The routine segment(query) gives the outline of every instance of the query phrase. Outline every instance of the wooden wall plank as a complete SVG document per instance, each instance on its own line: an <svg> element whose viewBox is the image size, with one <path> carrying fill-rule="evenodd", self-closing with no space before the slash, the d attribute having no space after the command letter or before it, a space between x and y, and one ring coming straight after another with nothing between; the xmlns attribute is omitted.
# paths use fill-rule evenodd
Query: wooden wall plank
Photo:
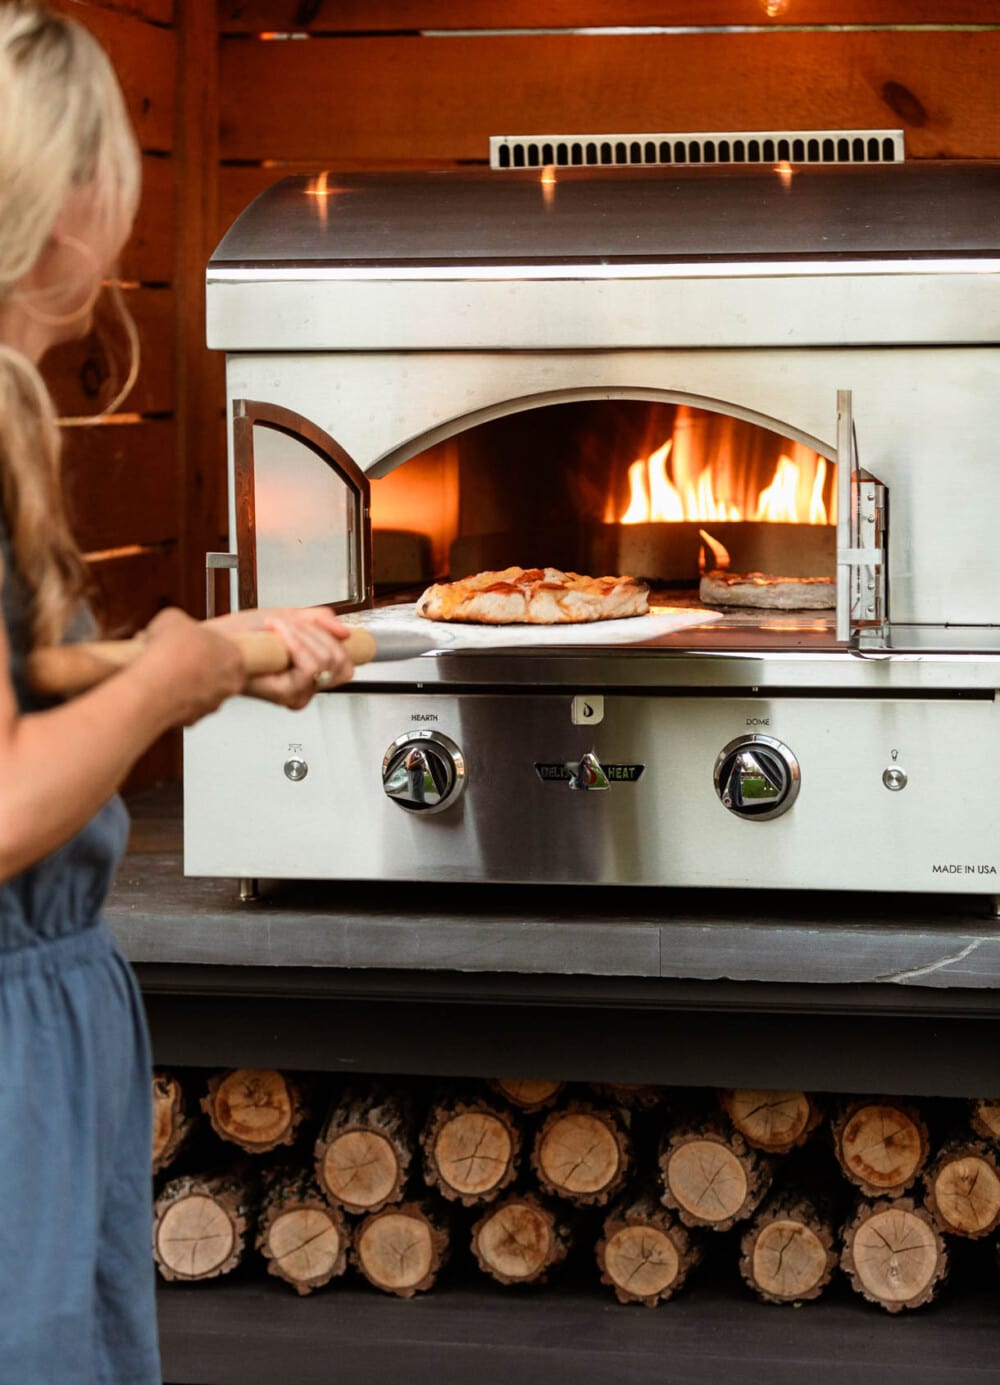
<svg viewBox="0 0 1000 1385"><path fill-rule="evenodd" d="M104 629L115 636L128 636L142 628L157 611L173 603L177 582L175 545L169 545L91 561L90 567L98 592L96 604Z"/></svg>
<svg viewBox="0 0 1000 1385"><path fill-rule="evenodd" d="M180 535L181 598L186 608L199 615L204 614L204 553L220 549L219 531L227 526L225 432L219 421L225 406L224 359L220 352L208 352L205 339L205 267L216 238L218 189L218 39L214 7L201 0L177 0L181 53L175 162L177 166L176 203L177 237L175 275L177 289L176 346L177 394L177 472L181 481L180 506L184 519Z"/></svg>
<svg viewBox="0 0 1000 1385"><path fill-rule="evenodd" d="M144 19L150 22L169 26L174 20L174 0L73 0L78 5L82 4L92 8L108 9Z"/></svg>
<svg viewBox="0 0 1000 1385"><path fill-rule="evenodd" d="M127 364L127 347L117 318L107 300L102 300L98 314L100 330L76 342L69 342L52 350L44 361L44 373L61 415L73 416L93 415L111 400ZM141 364L138 381L121 409L130 413L155 414L170 412L174 403L173 335L174 295L170 288L145 288L126 292L126 301L140 332ZM116 369L116 379L112 378L109 357ZM108 349L101 343L106 338Z"/></svg>
<svg viewBox="0 0 1000 1385"><path fill-rule="evenodd" d="M142 197L135 224L121 259L120 273L123 280L148 284L165 284L172 280L174 269L175 218L173 214L174 168L171 158L146 154L143 159L143 180Z"/></svg>
<svg viewBox="0 0 1000 1385"><path fill-rule="evenodd" d="M176 70L176 38L173 29L151 24L130 14L72 0L53 0L54 6L86 25L106 50L116 70L142 149L149 151L168 151L173 144L174 90Z"/></svg>
<svg viewBox="0 0 1000 1385"><path fill-rule="evenodd" d="M609 26L792 24L831 24L998 23L997 0L502 0L338 0L218 0L219 26L223 33L298 32L331 33L473 28L477 29Z"/></svg>
<svg viewBox="0 0 1000 1385"><path fill-rule="evenodd" d="M143 628L157 611L168 605L176 605L180 580L176 545L168 546L91 563L91 569L96 589L96 608L104 631L109 635L125 638ZM171 731L154 743L129 774L123 787L126 793L166 780L179 779L181 772L181 735L179 731Z"/></svg>
<svg viewBox="0 0 1000 1385"><path fill-rule="evenodd" d="M63 471L75 536L82 549L89 551L119 548L131 545L155 545L179 538L178 474L174 463L175 425L172 418L74 427L63 429Z"/></svg>
<svg viewBox="0 0 1000 1385"><path fill-rule="evenodd" d="M490 133L902 126L911 157L988 157L1000 154L1000 103L995 99L1000 40L997 32L837 32L594 37L566 35L442 38L321 39L276 43L224 40L221 58L221 151L224 159L311 159L321 164L347 158L486 158ZM267 92L267 100L247 100L246 92Z"/></svg>

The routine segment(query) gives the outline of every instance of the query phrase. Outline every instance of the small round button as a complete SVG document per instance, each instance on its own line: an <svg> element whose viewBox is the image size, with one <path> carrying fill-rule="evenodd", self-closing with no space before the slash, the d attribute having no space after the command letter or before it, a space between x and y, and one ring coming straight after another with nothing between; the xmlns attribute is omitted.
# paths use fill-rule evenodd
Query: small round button
<svg viewBox="0 0 1000 1385"><path fill-rule="evenodd" d="M904 769L895 766L884 769L882 776L882 782L887 789L893 792L898 792L905 788L908 782L908 777Z"/></svg>
<svg viewBox="0 0 1000 1385"><path fill-rule="evenodd" d="M308 765L305 760L297 757L294 757L287 760L284 764L283 768L285 776L290 780L294 782L298 782L304 779L308 772Z"/></svg>

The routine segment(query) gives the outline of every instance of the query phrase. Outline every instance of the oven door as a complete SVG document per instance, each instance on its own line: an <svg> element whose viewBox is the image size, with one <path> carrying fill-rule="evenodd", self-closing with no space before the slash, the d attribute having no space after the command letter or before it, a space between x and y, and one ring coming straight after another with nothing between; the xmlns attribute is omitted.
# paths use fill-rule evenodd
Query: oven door
<svg viewBox="0 0 1000 1385"><path fill-rule="evenodd" d="M859 466L851 390L837 392L837 474L838 496L837 531L837 640L855 645L864 630L867 644L878 643L879 632L885 632L888 619L887 565L888 499L887 487Z"/></svg>
<svg viewBox="0 0 1000 1385"><path fill-rule="evenodd" d="M242 399L234 400L233 437L238 607L328 605L339 612L355 610L372 605L370 483L356 462L330 437L302 415L272 404Z"/></svg>

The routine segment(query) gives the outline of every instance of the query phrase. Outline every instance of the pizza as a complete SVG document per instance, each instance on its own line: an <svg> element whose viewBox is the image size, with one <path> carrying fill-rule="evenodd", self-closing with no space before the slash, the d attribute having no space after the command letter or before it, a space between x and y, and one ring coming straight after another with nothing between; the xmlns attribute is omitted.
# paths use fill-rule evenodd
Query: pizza
<svg viewBox="0 0 1000 1385"><path fill-rule="evenodd" d="M527 624L544 625L593 622L648 614L648 586L629 576L589 577L548 567L526 569L515 566L499 571L486 571L448 583L437 583L428 588L416 603L417 614L431 620L493 624Z"/></svg>
<svg viewBox="0 0 1000 1385"><path fill-rule="evenodd" d="M836 592L835 579L831 577L782 577L759 573L738 574L715 569L701 577L699 596L703 604L713 606L735 606L783 610L828 609L836 606Z"/></svg>

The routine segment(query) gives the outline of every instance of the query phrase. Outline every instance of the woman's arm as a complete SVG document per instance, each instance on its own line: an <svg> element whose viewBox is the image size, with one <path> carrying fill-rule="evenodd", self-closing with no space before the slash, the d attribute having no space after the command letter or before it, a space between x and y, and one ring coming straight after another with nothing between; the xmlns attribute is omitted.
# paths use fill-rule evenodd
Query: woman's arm
<svg viewBox="0 0 1000 1385"><path fill-rule="evenodd" d="M148 626L148 646L130 667L78 698L49 710L21 715L9 677L9 646L0 621L0 880L7 880L62 845L84 825L117 788L135 761L159 735L173 725L189 724L218 707L225 698L243 690L245 681L240 656L233 643L176 611L164 611Z"/></svg>

